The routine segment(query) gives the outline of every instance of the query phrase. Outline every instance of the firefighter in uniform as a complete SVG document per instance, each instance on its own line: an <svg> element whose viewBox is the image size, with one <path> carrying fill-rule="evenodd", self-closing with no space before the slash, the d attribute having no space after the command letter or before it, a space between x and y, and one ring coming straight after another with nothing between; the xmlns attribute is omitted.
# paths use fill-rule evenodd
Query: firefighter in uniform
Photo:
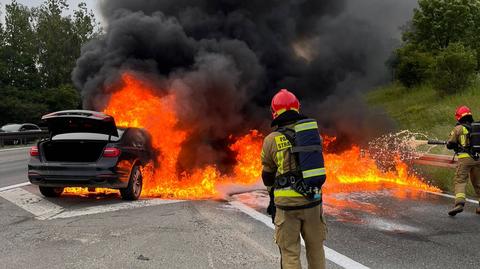
<svg viewBox="0 0 480 269"><path fill-rule="evenodd" d="M469 149L470 143L469 139L470 125L474 122L471 111L468 107L462 106L457 109L455 117L458 122L457 124L450 134L447 144L447 148L456 152L458 156L458 163L454 180L455 186L455 207L448 212L449 216L454 216L464 210L466 198L466 187L469 176L473 186L478 197L480 197L480 162L477 157L473 155L471 150ZM480 215L480 207L478 207L475 212Z"/></svg>
<svg viewBox="0 0 480 269"><path fill-rule="evenodd" d="M309 198L290 187L279 186L278 182L282 175L289 175L289 173L297 170L298 164L292 152L292 141L279 128L293 129L298 132L308 130L314 131L319 139L318 147L321 147L321 142L316 121L297 124L307 118L299 113L300 104L296 96L287 90L283 89L274 96L271 105L273 117L272 127L278 128L264 139L262 151L262 163L263 167L262 176L263 181L271 195L271 202L267 211L271 214L275 225L275 241L279 248L281 256L281 269L301 269L300 255L301 247L300 234L305 242L307 260L309 269L316 269L325 268L325 257L323 245L327 232L326 224L322 209L321 186L326 179L323 161L323 155L319 152L321 159L316 165L316 169L301 172L304 179L315 178L319 179L319 183Z"/></svg>

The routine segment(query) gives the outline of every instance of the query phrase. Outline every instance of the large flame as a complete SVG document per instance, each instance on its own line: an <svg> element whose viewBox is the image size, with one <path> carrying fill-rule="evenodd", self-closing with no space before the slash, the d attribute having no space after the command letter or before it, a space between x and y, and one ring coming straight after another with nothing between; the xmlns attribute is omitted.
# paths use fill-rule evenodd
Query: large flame
<svg viewBox="0 0 480 269"><path fill-rule="evenodd" d="M232 137L232 144L229 149L236 154L236 164L231 174L222 174L214 164L201 169L188 172L179 172L177 164L182 146L190 134L191 130L179 128L179 120L175 111L176 105L176 97L170 93L164 96L155 95L151 85L126 72L123 76L123 88L112 95L109 103L104 112L114 117L118 126L146 128L152 136L153 147L159 152L157 159L159 165L155 169L152 164L143 169L144 183L142 197L157 197L177 199L202 199L215 197L219 195L218 187L223 184L236 184L249 185L258 182L261 172L260 154L263 136L257 131L253 131L240 137ZM370 190L377 190L389 187L394 187L418 190L438 191L438 189L427 184L415 176L409 175L407 165L397 158L395 171L383 172L378 168L373 158L361 151L359 147L353 146L351 149L340 154L325 154L326 167L328 176L327 184L324 191L328 193ZM83 193L86 189L70 188L69 193ZM335 142L335 138L325 137L325 143Z"/></svg>

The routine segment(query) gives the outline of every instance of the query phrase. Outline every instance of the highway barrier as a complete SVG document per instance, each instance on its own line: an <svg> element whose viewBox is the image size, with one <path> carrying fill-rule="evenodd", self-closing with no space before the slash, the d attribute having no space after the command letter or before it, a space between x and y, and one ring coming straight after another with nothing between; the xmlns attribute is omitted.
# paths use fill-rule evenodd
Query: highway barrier
<svg viewBox="0 0 480 269"><path fill-rule="evenodd" d="M36 140L49 137L49 132L47 131L27 131L23 132L4 132L0 133L0 147L3 147L8 144L12 145L27 144L30 142L36 141Z"/></svg>

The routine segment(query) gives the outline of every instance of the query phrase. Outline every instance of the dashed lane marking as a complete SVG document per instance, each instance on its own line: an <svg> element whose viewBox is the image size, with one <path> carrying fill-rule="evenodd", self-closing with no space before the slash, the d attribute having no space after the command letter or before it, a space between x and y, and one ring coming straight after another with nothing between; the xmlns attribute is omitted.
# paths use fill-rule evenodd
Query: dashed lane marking
<svg viewBox="0 0 480 269"><path fill-rule="evenodd" d="M370 268L358 262L357 262L352 259L325 246L324 247L326 259L344 268L349 269L368 269ZM240 202L236 201L232 201L230 204L244 213L257 220L263 223L267 226L273 229L275 228L272 223L271 218L251 208ZM302 240L302 245L305 246L303 239Z"/></svg>

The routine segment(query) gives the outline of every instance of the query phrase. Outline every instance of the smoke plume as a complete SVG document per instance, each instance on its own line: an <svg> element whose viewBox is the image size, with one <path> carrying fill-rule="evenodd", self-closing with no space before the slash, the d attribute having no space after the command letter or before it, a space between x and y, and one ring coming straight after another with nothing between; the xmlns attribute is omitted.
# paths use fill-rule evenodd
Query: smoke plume
<svg viewBox="0 0 480 269"><path fill-rule="evenodd" d="M267 131L269 127L269 101L279 88L288 88L301 99L303 113L317 118L325 133L339 137L339 141L353 142L362 144L392 128L392 122L378 111L370 110L362 99L362 92L388 80L389 75L384 63L399 41L399 27L406 23L417 0L322 0L243 1L239 0L104 0L99 3L107 25L105 34L85 45L73 74L74 83L81 91L85 108L99 110L104 108L122 73L126 71L134 72L158 86L158 96L174 90L179 103L178 112L182 124L194 131L184 150L183 167L200 166L207 163L228 163L225 145L228 137L255 128Z"/></svg>

